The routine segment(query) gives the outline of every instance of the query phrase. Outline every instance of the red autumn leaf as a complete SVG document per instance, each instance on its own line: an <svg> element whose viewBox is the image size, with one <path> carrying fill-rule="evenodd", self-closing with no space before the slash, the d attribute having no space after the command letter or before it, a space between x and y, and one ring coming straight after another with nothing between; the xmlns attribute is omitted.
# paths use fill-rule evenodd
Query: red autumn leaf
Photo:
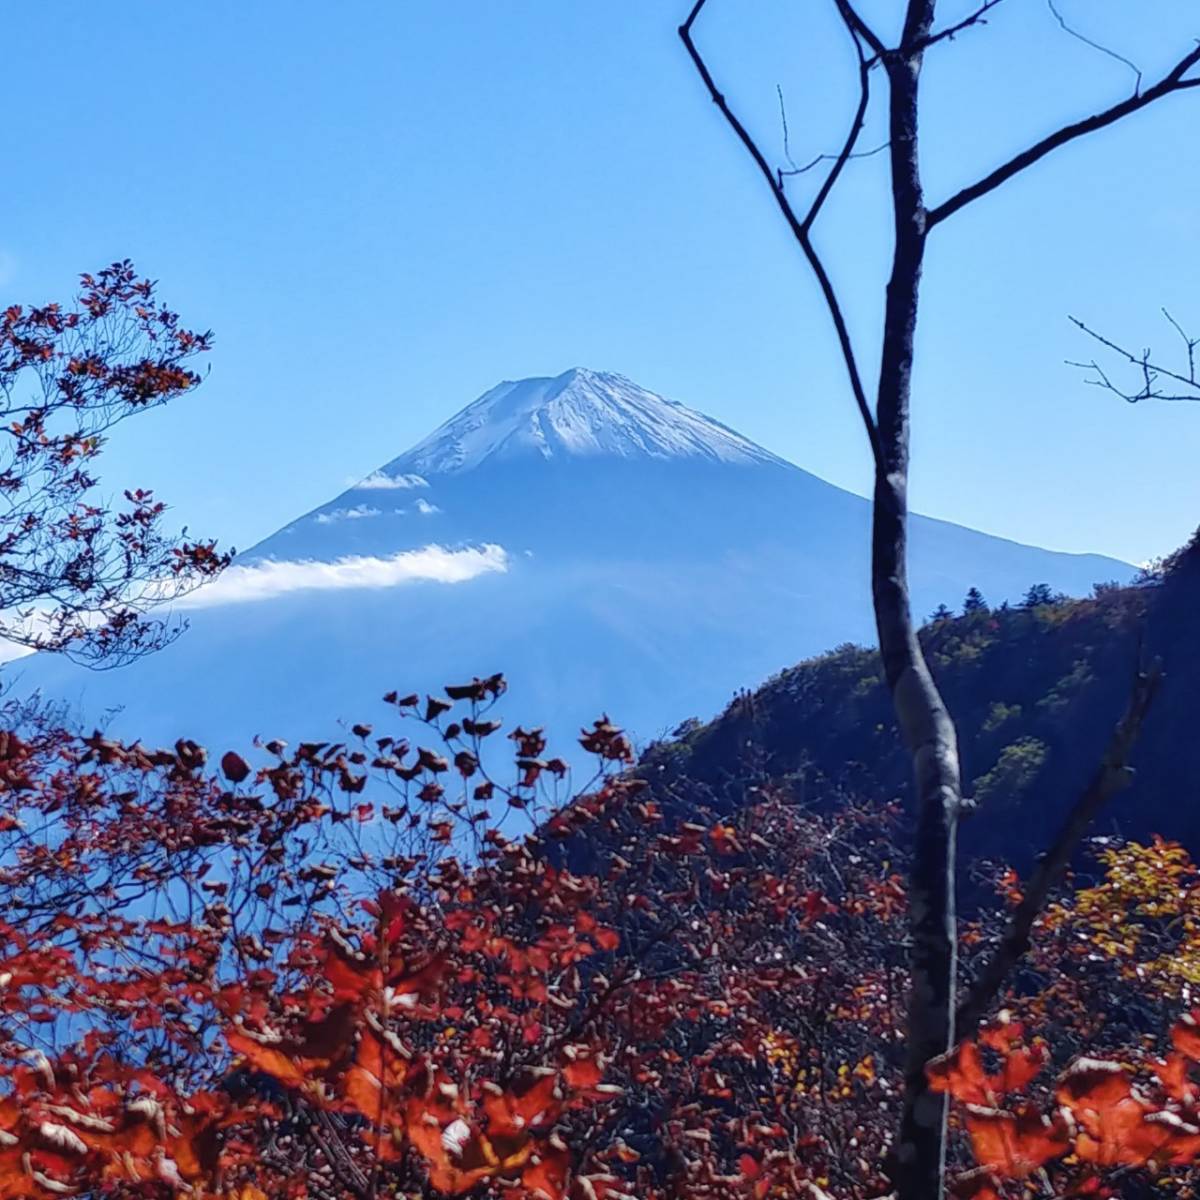
<svg viewBox="0 0 1200 1200"><path fill-rule="evenodd" d="M240 755L233 751L227 751L221 758L221 769L226 778L236 784L243 782L252 773L249 765Z"/></svg>
<svg viewBox="0 0 1200 1200"><path fill-rule="evenodd" d="M972 1042L963 1042L950 1053L932 1061L926 1069L933 1090L947 1093L962 1103L990 1106L1011 1093L1021 1091L1041 1072L1049 1053L1044 1045L1023 1046L1015 1044L1024 1031L1019 1025L1002 1024L990 1026L981 1031L980 1041L1000 1056L999 1070L990 1073L985 1070L978 1046Z"/></svg>
<svg viewBox="0 0 1200 1200"><path fill-rule="evenodd" d="M369 990L381 988L383 982L381 969L363 956L358 956L336 939L330 938L327 943L322 972L328 983L332 986L334 999L345 1001L361 1001Z"/></svg>
<svg viewBox="0 0 1200 1200"><path fill-rule="evenodd" d="M1176 1022L1171 1031L1172 1042L1178 1052L1182 1054L1192 1061L1200 1063L1200 1024L1195 1013L1190 1013L1185 1015Z"/></svg>
<svg viewBox="0 0 1200 1200"><path fill-rule="evenodd" d="M577 1058L566 1065L563 1070L563 1076L569 1088L574 1091L579 1092L590 1090L603 1080L603 1071L599 1064L593 1058Z"/></svg>
<svg viewBox="0 0 1200 1200"><path fill-rule="evenodd" d="M737 1161L738 1167L740 1172L746 1179L753 1180L757 1179L762 1173L762 1166L758 1159L749 1154L741 1154Z"/></svg>
<svg viewBox="0 0 1200 1200"><path fill-rule="evenodd" d="M812 889L805 895L803 903L803 919L806 924L810 924L824 916L837 912L837 907L820 892Z"/></svg>
<svg viewBox="0 0 1200 1200"><path fill-rule="evenodd" d="M989 1081L999 1095L1005 1095L1022 1090L1039 1075L1048 1058L1048 1050L1042 1043L1032 1046L1024 1046L1012 1048L1005 1052L999 1071L991 1076Z"/></svg>
<svg viewBox="0 0 1200 1200"><path fill-rule="evenodd" d="M614 930L606 928L598 928L591 935L597 946L601 951L610 952L616 951L621 943L620 935Z"/></svg>

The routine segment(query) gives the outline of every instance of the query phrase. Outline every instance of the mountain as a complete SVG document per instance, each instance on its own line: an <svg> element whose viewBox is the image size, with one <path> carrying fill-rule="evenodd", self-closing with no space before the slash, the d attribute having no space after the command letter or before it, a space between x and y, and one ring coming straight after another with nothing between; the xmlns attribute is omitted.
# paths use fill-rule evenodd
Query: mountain
<svg viewBox="0 0 1200 1200"><path fill-rule="evenodd" d="M1200 538L1199 534L1156 575L1135 586L1103 589L1092 598L971 613L927 624L921 635L926 654L957 725L965 791L977 804L961 827L961 845L966 859L988 858L1026 869L1039 848L1045 846L1098 765L1116 722L1126 708L1136 664L1159 660L1165 676L1133 752L1133 782L1099 818L1093 833L1147 839L1158 833L1200 854L1200 744L1186 727L1200 700ZM845 646L782 672L757 689L737 697L717 718L649 748L638 768L665 804L693 805L700 799L726 813L754 799L765 786L820 808L841 804L848 795L876 803L909 796L911 776L876 651Z"/></svg>
<svg viewBox="0 0 1200 1200"><path fill-rule="evenodd" d="M192 627L168 649L120 670L95 675L45 655L11 665L6 672L18 692L34 690L73 706L86 724L108 717L114 731L156 742L187 735L216 746L243 744L254 734L297 740L338 737L337 721L374 720L386 690L433 690L446 683L503 670L512 685L503 713L512 723L545 724L568 754L579 725L606 710L644 741L660 736L684 718L716 712L734 691L832 645L872 638L868 569L869 504L782 459L714 420L612 374L574 369L556 377L502 383L462 410L419 444L260 543L182 608ZM913 593L919 611L956 602L974 585L993 601L1018 597L1035 581L1078 596L1100 580L1127 580L1133 569L1110 558L1049 552L918 516L911 537Z"/></svg>

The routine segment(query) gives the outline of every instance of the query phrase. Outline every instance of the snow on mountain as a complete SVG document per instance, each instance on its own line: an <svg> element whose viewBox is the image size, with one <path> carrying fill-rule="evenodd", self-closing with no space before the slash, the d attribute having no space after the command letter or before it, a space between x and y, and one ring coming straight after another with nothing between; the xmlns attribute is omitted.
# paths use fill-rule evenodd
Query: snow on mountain
<svg viewBox="0 0 1200 1200"><path fill-rule="evenodd" d="M502 382L454 416L423 441L370 478L407 479L468 471L490 460L504 460L531 454L547 459L563 456L674 459L694 458L727 463L782 462L776 456L709 417L649 391L618 374L575 368L555 377Z"/></svg>

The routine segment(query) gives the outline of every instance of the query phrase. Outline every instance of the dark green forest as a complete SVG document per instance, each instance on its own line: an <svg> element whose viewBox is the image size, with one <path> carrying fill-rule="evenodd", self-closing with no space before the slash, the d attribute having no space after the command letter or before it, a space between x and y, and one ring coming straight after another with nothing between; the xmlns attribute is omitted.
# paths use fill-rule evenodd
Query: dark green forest
<svg viewBox="0 0 1200 1200"><path fill-rule="evenodd" d="M961 606L957 615L934 615L920 635L937 682L957 720L965 791L976 805L961 827L961 847L967 859L993 858L1026 868L1035 849L1044 846L1092 773L1127 700L1137 666L1155 658L1163 664L1165 681L1136 748L1134 781L1092 832L1143 840L1155 832L1200 850L1200 743L1190 727L1200 707L1200 536L1129 588L1101 585L1086 600L1057 597L1034 585L1022 606L987 607L986 599ZM847 798L877 801L909 798L911 764L901 745L877 650L848 645L783 671L756 690L740 693L712 723L689 722L670 740L650 746L638 769L663 797L703 795L714 810L728 812L772 789L817 808L832 809Z"/></svg>

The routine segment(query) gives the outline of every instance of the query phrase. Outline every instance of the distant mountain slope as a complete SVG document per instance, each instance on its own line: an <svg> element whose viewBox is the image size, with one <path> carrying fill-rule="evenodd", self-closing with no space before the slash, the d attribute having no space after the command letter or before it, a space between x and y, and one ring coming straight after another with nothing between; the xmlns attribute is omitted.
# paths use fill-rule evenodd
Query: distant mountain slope
<svg viewBox="0 0 1200 1200"><path fill-rule="evenodd" d="M1136 780L1102 818L1095 833L1145 837L1155 832L1200 851L1200 743L1190 726L1200 707L1200 539L1175 558L1159 584L1105 590L1099 597L1023 609L987 610L929 624L921 638L959 730L965 789L979 806L962 824L962 845L967 859L987 857L1027 866L1086 783L1126 702L1138 655L1162 658L1167 677L1135 751ZM737 697L719 718L649 750L640 769L665 796L707 797L719 807L739 806L755 788L780 787L816 805L837 804L846 795L885 800L910 795L909 762L903 750L875 651L846 646L783 672L757 690Z"/></svg>
<svg viewBox="0 0 1200 1200"><path fill-rule="evenodd" d="M713 420L610 374L575 369L560 376L498 385L407 452L242 555L226 575L195 597L189 632L170 648L119 672L93 676L51 658L12 665L17 687L70 701L90 724L118 705L114 729L157 742L185 735L216 744L242 743L256 733L296 740L334 737L338 720L371 719L379 696L393 688L431 690L465 676L505 671L513 686L504 710L513 722L544 723L568 753L579 725L606 709L644 741L661 735L687 716L715 713L735 690L839 642L872 637L867 578L869 503L788 463ZM1033 581L1082 595L1098 580L1130 578L1132 568L1108 558L1052 553L917 516L912 533L914 599L922 612L957 600L973 584L995 599L1019 596Z"/></svg>

